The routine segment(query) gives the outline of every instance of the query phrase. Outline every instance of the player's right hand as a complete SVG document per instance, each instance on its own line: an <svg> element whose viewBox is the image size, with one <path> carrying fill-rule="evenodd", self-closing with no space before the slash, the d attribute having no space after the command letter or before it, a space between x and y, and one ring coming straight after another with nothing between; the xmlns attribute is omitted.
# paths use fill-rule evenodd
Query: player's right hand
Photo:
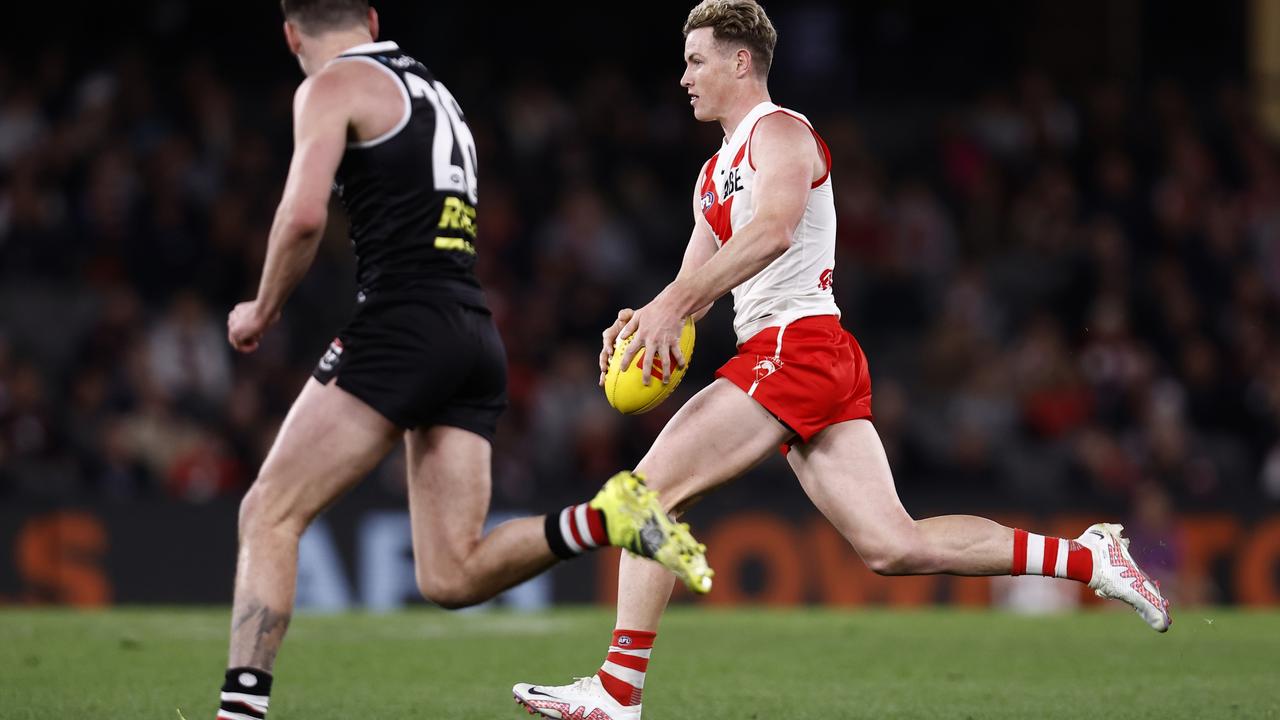
<svg viewBox="0 0 1280 720"><path fill-rule="evenodd" d="M279 317L279 312L273 317L263 317L260 313L259 303L255 300L237 304L228 315L228 341L234 349L243 353L250 353L257 349L262 336L265 332Z"/></svg>
<svg viewBox="0 0 1280 720"><path fill-rule="evenodd" d="M622 329L631 319L634 314L634 310L630 308L624 308L619 311L615 322L602 333L602 349L599 360L600 374L598 383L600 387L604 386L605 378L610 358L617 338Z"/></svg>

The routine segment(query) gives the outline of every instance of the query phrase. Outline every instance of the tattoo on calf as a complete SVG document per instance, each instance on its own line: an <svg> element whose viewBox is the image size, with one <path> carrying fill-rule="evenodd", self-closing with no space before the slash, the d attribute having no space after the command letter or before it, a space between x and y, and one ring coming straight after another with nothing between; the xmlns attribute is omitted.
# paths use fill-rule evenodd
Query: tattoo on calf
<svg viewBox="0 0 1280 720"><path fill-rule="evenodd" d="M269 670L272 666L291 616L291 611L277 611L256 600L250 600L242 612L233 619L233 641L250 641L247 637L236 637L246 625L246 631L253 627L251 622L257 620L256 629L252 629L252 664Z"/></svg>

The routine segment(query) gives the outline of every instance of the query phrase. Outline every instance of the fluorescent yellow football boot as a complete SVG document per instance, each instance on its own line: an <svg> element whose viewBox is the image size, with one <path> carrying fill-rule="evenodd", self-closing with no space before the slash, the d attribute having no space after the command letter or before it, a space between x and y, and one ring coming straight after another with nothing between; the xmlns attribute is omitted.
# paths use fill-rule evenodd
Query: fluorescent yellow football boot
<svg viewBox="0 0 1280 720"><path fill-rule="evenodd" d="M610 478L588 506L604 513L609 543L655 561L667 568L695 593L704 594L711 590L713 573L705 557L705 546L697 542L690 532L688 524L675 522L661 507L656 493L647 487L641 474L623 471Z"/></svg>

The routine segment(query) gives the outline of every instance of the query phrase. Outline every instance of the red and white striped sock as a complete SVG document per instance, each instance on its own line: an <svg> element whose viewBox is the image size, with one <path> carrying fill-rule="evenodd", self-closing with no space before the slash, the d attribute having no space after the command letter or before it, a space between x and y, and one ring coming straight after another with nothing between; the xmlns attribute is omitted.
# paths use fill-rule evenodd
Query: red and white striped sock
<svg viewBox="0 0 1280 720"><path fill-rule="evenodd" d="M612 643L604 664L597 674L604 689L622 706L640 706L647 667L656 632L636 631L618 629L614 631Z"/></svg>
<svg viewBox="0 0 1280 720"><path fill-rule="evenodd" d="M1033 534L1020 529L1015 529L1011 575L1039 575L1071 579L1088 584L1093 577L1093 551L1073 540Z"/></svg>
<svg viewBox="0 0 1280 720"><path fill-rule="evenodd" d="M553 553L562 559L569 559L589 550L609 546L605 517L602 511L592 508L586 503L569 506L557 514L547 514L544 526L544 532L548 543Z"/></svg>

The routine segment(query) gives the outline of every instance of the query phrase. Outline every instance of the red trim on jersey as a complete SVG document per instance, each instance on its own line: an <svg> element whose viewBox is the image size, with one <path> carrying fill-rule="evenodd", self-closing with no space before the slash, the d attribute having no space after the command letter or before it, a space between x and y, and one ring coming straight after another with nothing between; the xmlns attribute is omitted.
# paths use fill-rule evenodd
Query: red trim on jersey
<svg viewBox="0 0 1280 720"><path fill-rule="evenodd" d="M1024 574L1026 569L1027 557L1028 534L1025 530L1015 529L1014 534L1013 557L1010 575L1017 576Z"/></svg>
<svg viewBox="0 0 1280 720"><path fill-rule="evenodd" d="M713 176L715 165L718 158L718 152L711 157L711 158L707 163L703 178L703 183L704 187Z"/></svg>
<svg viewBox="0 0 1280 720"><path fill-rule="evenodd" d="M1044 557L1040 574L1046 576L1053 576L1055 573L1056 564L1059 551L1060 539L1046 536L1044 550Z"/></svg>
<svg viewBox="0 0 1280 720"><path fill-rule="evenodd" d="M731 223L732 204L735 197L731 197L724 203L720 202L715 180L713 176L715 163L718 156L718 152L708 164L708 170L702 188L702 197L706 198L709 193L711 197L711 205L703 209L704 216L721 246L732 238L733 231Z"/></svg>
<svg viewBox="0 0 1280 720"><path fill-rule="evenodd" d="M819 144L824 154L826 163L826 171L821 178L811 184L811 189L815 189L821 186L829 177L831 173L832 163L832 155L826 143L816 130L810 127L811 132Z"/></svg>
<svg viewBox="0 0 1280 720"><path fill-rule="evenodd" d="M621 653L611 652L607 654L606 661L624 667L641 672L646 672L649 659L643 657L628 655Z"/></svg>
<svg viewBox="0 0 1280 720"><path fill-rule="evenodd" d="M744 146L745 148L750 149L753 139L754 133L760 121L774 114L784 113L783 109L779 109L766 114L757 119L753 125L749 133L748 138ZM748 155L748 162L752 170L756 170L752 156Z"/></svg>
<svg viewBox="0 0 1280 720"><path fill-rule="evenodd" d="M829 148L823 139L812 126L788 110L782 108L760 117L752 127L745 148L750 148L755 130L761 120L773 114L782 113L802 124L809 130L818 143L824 155L826 171L819 179L811 184L811 189L815 189L821 186L831 174L832 158ZM752 170L756 170L751 154L748 151L748 161Z"/></svg>

